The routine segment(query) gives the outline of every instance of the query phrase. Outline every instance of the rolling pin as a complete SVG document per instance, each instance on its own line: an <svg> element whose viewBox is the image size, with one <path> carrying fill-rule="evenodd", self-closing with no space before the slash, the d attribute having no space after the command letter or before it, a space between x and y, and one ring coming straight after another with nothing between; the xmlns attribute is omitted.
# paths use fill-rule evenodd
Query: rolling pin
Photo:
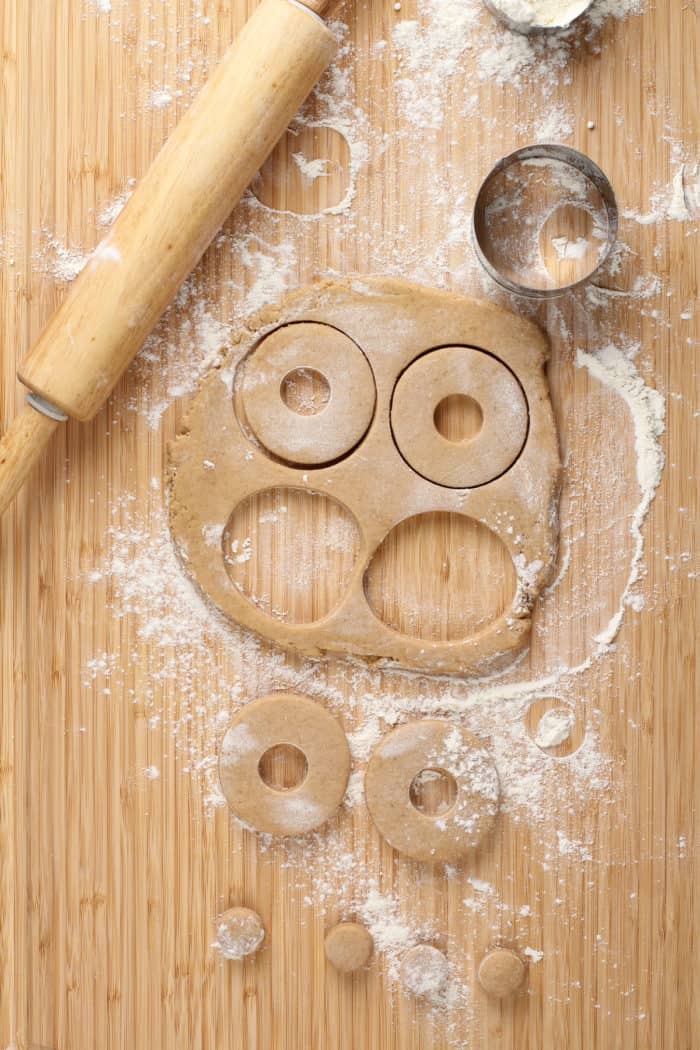
<svg viewBox="0 0 700 1050"><path fill-rule="evenodd" d="M18 371L19 380L29 389L26 406L0 440L0 515L27 478L55 430L69 418L90 421L102 405L191 272L335 54L336 39L320 16L329 0L262 0L162 149L105 238L100 243Z"/></svg>

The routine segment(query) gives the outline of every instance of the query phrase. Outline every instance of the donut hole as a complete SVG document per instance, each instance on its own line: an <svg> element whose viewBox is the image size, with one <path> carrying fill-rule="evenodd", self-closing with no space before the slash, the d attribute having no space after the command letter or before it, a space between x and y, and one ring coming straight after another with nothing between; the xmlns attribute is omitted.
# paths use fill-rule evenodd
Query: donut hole
<svg viewBox="0 0 700 1050"><path fill-rule="evenodd" d="M442 399L438 404L434 413L434 425L439 434L449 442L457 444L466 443L474 439L480 432L483 426L484 418L481 406L474 398L464 394L452 394Z"/></svg>
<svg viewBox="0 0 700 1050"><path fill-rule="evenodd" d="M282 792L294 790L302 785L308 774L308 761L303 751L293 745L285 743L280 743L267 749L261 757L258 764L258 772L263 783L272 790Z"/></svg>
<svg viewBox="0 0 700 1050"><path fill-rule="evenodd" d="M283 401L290 410L302 416L312 416L320 414L327 407L331 396L331 387L326 377L320 372L315 369L307 367L300 367L289 372L283 379L280 386L280 394Z"/></svg>
<svg viewBox="0 0 700 1050"><path fill-rule="evenodd" d="M413 779L410 785L409 794L411 803L417 811L427 816L436 818L445 816L456 804L458 790L457 783L453 775L444 769L428 767L420 771Z"/></svg>

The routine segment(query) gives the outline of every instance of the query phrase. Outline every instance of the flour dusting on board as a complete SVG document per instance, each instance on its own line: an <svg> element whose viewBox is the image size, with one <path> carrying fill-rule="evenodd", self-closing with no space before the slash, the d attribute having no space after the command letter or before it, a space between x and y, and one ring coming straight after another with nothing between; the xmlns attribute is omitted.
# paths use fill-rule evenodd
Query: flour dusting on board
<svg viewBox="0 0 700 1050"><path fill-rule="evenodd" d="M448 96L465 81L464 94L467 107L475 81L508 85L520 91L533 80L535 88L545 97L551 96L561 77L567 78L566 68L578 43L578 27L569 27L553 33L526 35L514 32L500 25L484 7L482 0L430 0L421 7L421 20L400 19L394 27L391 40L397 64L396 83L405 118L415 127L437 129L443 125ZM608 18L622 19L643 9L643 0L598 0L587 14L584 28L590 37ZM508 0L530 7L529 0Z"/></svg>
<svg viewBox="0 0 700 1050"><path fill-rule="evenodd" d="M575 722L573 712L559 709L553 709L544 714L539 723L534 742L542 749L557 747L567 742L570 738Z"/></svg>
<svg viewBox="0 0 700 1050"><path fill-rule="evenodd" d="M463 1046L461 1024L480 1015L472 990L477 942L517 941L531 967L548 967L552 945L543 941L543 915L557 907L562 927L578 938L582 931L562 883L571 869L586 880L618 860L601 852L598 826L619 811L627 789L608 710L599 698L613 687L616 674L638 675L637 657L628 647L624 624L663 599L645 576L645 525L665 469L663 441L668 392L652 369L652 355L632 337L641 315L662 346L672 310L694 317L696 300L681 299L644 239L653 226L661 251L669 230L691 232L700 213L696 155L671 151L666 184L655 186L651 200L628 202L625 185L617 186L622 216L619 247L596 285L538 311L495 290L479 269L470 246L471 211L478 183L498 154L529 141L558 141L595 133L595 114L573 111L558 95L583 55L612 58L625 19L642 11L642 0L599 0L579 26L539 38L516 35L499 24L478 0L429 0L415 17L387 11L385 38L354 46L339 22L340 56L299 117L299 127L331 127L347 140L350 156L349 190L338 207L319 214L276 213L248 193L134 365L128 395L113 399L112 408L154 458L151 489L123 492L111 507L104 553L84 568L84 579L121 625L113 640L91 653L84 666L84 684L107 704L124 695L144 713L151 738L165 750L135 770L149 792L163 791L176 772L190 775L196 797L213 820L227 820L217 772L219 746L233 717L250 698L278 689L299 690L319 700L341 721L349 740L353 764L346 797L337 818L318 832L297 840L273 841L233 821L232 842L258 854L259 864L275 863L310 914L363 922L374 936L376 965L398 995L402 958L417 944L432 944L451 960L447 989L434 1013L451 1046ZM559 572L535 611L532 652L505 672L484 680L409 675L386 666L334 659L317 662L290 655L222 620L191 584L171 545L159 441L174 434L186 400L208 369L237 363L231 342L240 323L315 276L358 271L388 273L495 299L546 326L553 345L552 380L565 465ZM398 860L387 871L376 832L364 833L364 775L373 750L392 728L425 716L448 718L483 741L497 765L503 825L517 838L525 866L549 887L549 894L516 895L510 862L487 850L459 868L415 875ZM173 117L178 90L189 101L198 75L192 59L180 57L156 82L165 86L139 104L164 109L160 122ZM39 263L60 282L73 280L88 255L46 233ZM465 121L473 123L479 151L463 171L436 161L438 133L458 134ZM312 188L330 171L327 159L295 151L288 161ZM116 219L132 188L96 208L96 237ZM386 207L398 163L415 194L395 210ZM435 917L435 893L445 879L450 892L450 935ZM243 573L254 559L253 543L242 534L229 553ZM577 237L558 237L553 247L563 262L588 249ZM386 81L380 115L354 69L365 70L374 90ZM204 536L215 557L225 540L219 524ZM505 99L497 115L481 104L486 90ZM132 663L137 645L149 655L135 678ZM678 556L678 566L690 576L698 566ZM609 448L611 420L622 448ZM109 0L95 0L93 10L109 11ZM272 545L280 521L268 521ZM371 198L376 219L364 218Z"/></svg>
<svg viewBox="0 0 700 1050"><path fill-rule="evenodd" d="M49 270L57 281L63 283L69 283L76 279L85 267L88 261L89 256L79 250L65 246L56 239L51 239L48 243L45 257L48 262Z"/></svg>

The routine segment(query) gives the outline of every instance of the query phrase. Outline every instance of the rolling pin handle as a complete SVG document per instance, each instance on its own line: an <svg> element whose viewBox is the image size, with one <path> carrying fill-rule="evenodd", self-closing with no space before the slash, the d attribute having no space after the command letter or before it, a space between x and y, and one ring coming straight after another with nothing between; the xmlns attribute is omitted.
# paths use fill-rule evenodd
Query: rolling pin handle
<svg viewBox="0 0 700 1050"><path fill-rule="evenodd" d="M130 200L19 367L18 377L30 391L28 406L0 439L0 514L30 472L54 430L69 417L84 422L96 414L232 210L335 54L338 40L319 16L328 0L262 0L141 181Z"/></svg>
<svg viewBox="0 0 700 1050"><path fill-rule="evenodd" d="M45 409L38 409L32 395L28 395L28 405L16 418L0 438L0 515L9 506L40 458L46 446L56 430L67 417L61 412L49 415Z"/></svg>

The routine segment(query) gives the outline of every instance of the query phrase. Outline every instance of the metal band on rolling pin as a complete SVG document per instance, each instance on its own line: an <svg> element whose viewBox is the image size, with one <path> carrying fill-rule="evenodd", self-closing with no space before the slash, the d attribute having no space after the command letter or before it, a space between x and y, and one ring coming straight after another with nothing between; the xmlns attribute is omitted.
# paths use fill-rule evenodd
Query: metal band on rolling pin
<svg viewBox="0 0 700 1050"><path fill-rule="evenodd" d="M29 405L37 411L48 418L60 423L68 422L69 416L56 406L50 402L34 392L29 392L26 396L26 400Z"/></svg>
<svg viewBox="0 0 700 1050"><path fill-rule="evenodd" d="M287 0L293 6L299 8L316 19L324 25L326 25L320 14L315 8L309 5L302 3L301 0ZM327 4L323 3L324 4L318 4L319 9L323 10Z"/></svg>

